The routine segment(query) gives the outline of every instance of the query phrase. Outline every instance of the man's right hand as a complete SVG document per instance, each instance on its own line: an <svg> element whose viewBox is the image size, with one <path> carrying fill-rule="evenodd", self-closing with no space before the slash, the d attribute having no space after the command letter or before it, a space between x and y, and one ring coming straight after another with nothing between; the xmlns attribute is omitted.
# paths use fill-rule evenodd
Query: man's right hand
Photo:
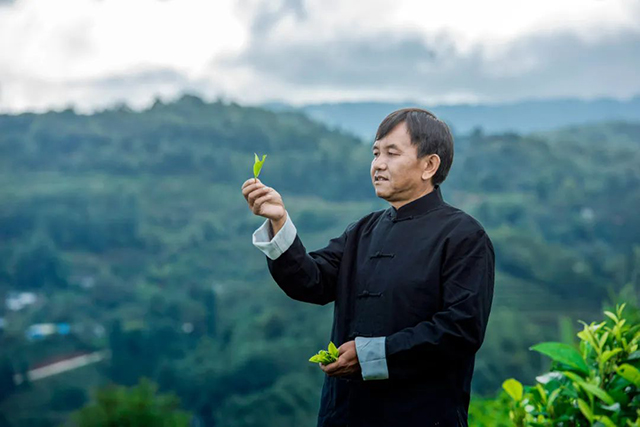
<svg viewBox="0 0 640 427"><path fill-rule="evenodd" d="M286 210L281 196L277 191L270 187L265 186L259 179L251 178L243 183L242 188L242 192L252 212L256 215L271 219L275 235L277 233L276 229L279 230L286 220Z"/></svg>

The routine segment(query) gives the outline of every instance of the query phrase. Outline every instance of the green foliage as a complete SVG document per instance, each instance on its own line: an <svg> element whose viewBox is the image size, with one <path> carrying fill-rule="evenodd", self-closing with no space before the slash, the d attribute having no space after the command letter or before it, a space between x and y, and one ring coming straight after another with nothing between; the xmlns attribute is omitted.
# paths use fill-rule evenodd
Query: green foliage
<svg viewBox="0 0 640 427"><path fill-rule="evenodd" d="M605 310L604 314L609 318L604 321L590 324L580 321L584 328L576 335L581 339L578 348L562 343L547 342L530 347L548 356L554 361L550 372L537 378L536 386L523 387L521 383L512 378L503 382L503 388L511 398L509 416L516 427L573 426L631 427L640 425L640 327L639 317L637 308L626 319L623 312L626 304L616 305L615 312Z"/></svg>
<svg viewBox="0 0 640 427"><path fill-rule="evenodd" d="M512 427L512 423L509 417L509 412L508 407L510 398L504 390L494 398L473 395L470 402L468 419L470 427Z"/></svg>
<svg viewBox="0 0 640 427"><path fill-rule="evenodd" d="M96 391L95 402L73 413L71 417L77 427L101 427L118 426L141 427L188 427L190 418L190 414L179 409L180 401L174 394L156 394L158 386L146 378L141 378L137 385L128 389L122 386L110 385Z"/></svg>
<svg viewBox="0 0 640 427"><path fill-rule="evenodd" d="M308 360L313 363L321 363L327 365L336 361L339 356L339 352L334 343L330 342L328 347L328 351L324 350L321 350L315 355Z"/></svg>

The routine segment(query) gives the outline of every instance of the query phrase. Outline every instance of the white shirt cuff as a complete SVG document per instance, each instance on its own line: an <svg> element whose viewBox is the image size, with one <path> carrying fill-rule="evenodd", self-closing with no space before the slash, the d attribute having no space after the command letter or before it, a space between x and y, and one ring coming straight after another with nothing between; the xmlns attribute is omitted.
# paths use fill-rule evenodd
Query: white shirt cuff
<svg viewBox="0 0 640 427"><path fill-rule="evenodd" d="M371 338L365 337L355 337L355 345L358 358L362 373L363 380L380 380L389 378L386 356L385 343L386 337L375 337Z"/></svg>
<svg viewBox="0 0 640 427"><path fill-rule="evenodd" d="M252 239L254 246L261 250L264 254L272 260L276 259L290 247L295 239L297 232L296 228L291 220L290 216L287 211L287 218L284 225L274 237L273 232L269 219L266 219L264 223L253 233Z"/></svg>

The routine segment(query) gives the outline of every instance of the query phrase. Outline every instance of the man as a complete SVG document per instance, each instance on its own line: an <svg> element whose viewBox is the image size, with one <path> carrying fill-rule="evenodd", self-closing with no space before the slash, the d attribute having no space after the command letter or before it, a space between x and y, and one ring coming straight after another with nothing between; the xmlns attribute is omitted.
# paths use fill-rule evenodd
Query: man
<svg viewBox="0 0 640 427"><path fill-rule="evenodd" d="M253 213L268 218L253 235L253 243L266 254L268 267L275 281L289 297L300 301L322 305L335 301L331 340L339 346L339 360L321 368L326 374L322 391L318 427L432 426L447 427L467 426L470 389L476 353L483 341L493 298L494 278L494 251L491 241L480 223L468 214L444 202L440 188L453 162L453 138L446 124L424 109L409 108L390 113L379 126L372 150L371 178L377 196L389 202L390 208L371 213L348 225L343 234L331 240L325 248L307 253L285 208L280 193L252 178L243 183L242 191Z"/></svg>

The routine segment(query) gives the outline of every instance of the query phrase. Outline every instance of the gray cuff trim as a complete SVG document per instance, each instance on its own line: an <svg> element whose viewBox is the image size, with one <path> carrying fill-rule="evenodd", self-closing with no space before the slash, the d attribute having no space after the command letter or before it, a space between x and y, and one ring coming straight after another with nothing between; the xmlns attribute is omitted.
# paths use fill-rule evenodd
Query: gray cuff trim
<svg viewBox="0 0 640 427"><path fill-rule="evenodd" d="M262 225L253 233L252 238L253 245L259 249L268 257L272 260L275 260L291 246L295 239L297 232L296 228L291 220L290 216L287 211L287 219L279 232L273 237L273 231L270 224L270 220L266 219Z"/></svg>
<svg viewBox="0 0 640 427"><path fill-rule="evenodd" d="M371 338L365 337L355 337L356 350L362 372L363 380L375 380L388 379L389 377L385 351L385 343L386 337L375 337Z"/></svg>

